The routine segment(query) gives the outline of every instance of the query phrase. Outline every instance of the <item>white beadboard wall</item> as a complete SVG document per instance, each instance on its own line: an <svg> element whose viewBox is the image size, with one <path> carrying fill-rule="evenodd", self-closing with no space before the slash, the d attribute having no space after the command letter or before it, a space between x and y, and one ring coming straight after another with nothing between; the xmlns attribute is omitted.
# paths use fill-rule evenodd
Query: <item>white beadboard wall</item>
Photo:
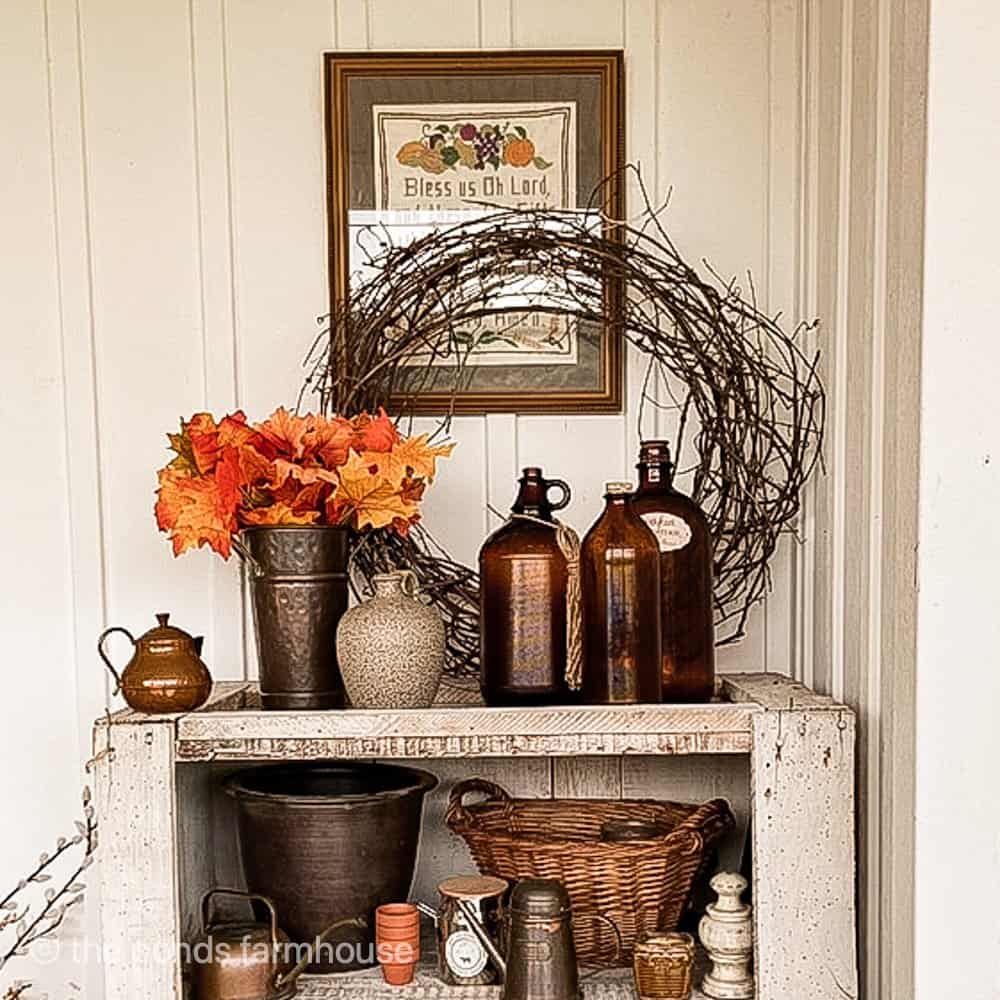
<svg viewBox="0 0 1000 1000"><path fill-rule="evenodd" d="M253 418L296 400L303 357L327 300L321 53L330 50L622 47L627 53L628 156L660 199L672 192L666 223L681 251L693 261L706 256L723 275L753 273L758 299L793 322L801 316L799 233L801 11L794 0L381 0L8 0L0 8L0 116L8 139L0 163L0 208L5 248L0 287L7 328L0 337L4 376L0 415L24 458L2 476L3 634L8 663L0 709L6 765L0 773L0 816L24 818L0 824L0 882L18 877L46 838L69 824L94 717L103 710L109 691L93 642L108 623L143 631L156 611L170 610L177 624L206 636L206 657L218 679L253 675L238 569L203 551L175 560L151 518L156 469L166 459L165 435L183 414L243 407ZM457 450L428 496L424 523L457 556L471 561L495 519L487 508L508 509L521 465L538 464L574 486L567 519L582 532L598 513L603 481L631 474L639 436L636 407L642 360L628 360L628 413L618 416L487 416L456 420ZM774 595L752 617L747 640L722 652L721 669L796 671L793 614L797 554L789 543L774 564ZM641 432L672 434L670 414L648 412Z"/></svg>

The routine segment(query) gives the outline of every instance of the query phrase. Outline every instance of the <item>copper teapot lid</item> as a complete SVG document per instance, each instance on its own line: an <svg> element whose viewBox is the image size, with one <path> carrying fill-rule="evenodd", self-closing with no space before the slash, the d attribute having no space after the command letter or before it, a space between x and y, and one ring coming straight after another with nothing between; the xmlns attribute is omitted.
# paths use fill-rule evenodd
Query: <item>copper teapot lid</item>
<svg viewBox="0 0 1000 1000"><path fill-rule="evenodd" d="M177 644L193 644L193 637L182 629L168 624L169 613L157 613L156 617L158 624L141 635L136 641L138 645L158 645L171 646Z"/></svg>

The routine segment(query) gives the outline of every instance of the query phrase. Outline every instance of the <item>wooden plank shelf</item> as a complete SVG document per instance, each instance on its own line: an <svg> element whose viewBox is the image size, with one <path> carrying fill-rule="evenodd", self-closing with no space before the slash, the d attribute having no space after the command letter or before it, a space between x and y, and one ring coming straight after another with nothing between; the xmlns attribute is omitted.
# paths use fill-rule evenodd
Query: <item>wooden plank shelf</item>
<svg viewBox="0 0 1000 1000"><path fill-rule="evenodd" d="M298 997L302 1000L500 1000L502 989L498 986L451 987L442 982L430 967L418 970L412 983L404 987L393 987L385 984L378 969L365 970L361 972L326 976L304 976L300 981ZM601 972L581 983L584 1000L638 1000L630 969L615 969ZM703 993L695 987L690 1000L705 1000ZM696 982L702 977L697 973Z"/></svg>
<svg viewBox="0 0 1000 1000"><path fill-rule="evenodd" d="M751 830L757 1000L844 1000L856 997L854 789L855 718L849 708L777 674L723 675L715 701L697 705L588 706L527 709L485 708L469 690L447 689L451 697L427 710L385 711L263 712L256 685L244 682L217 683L207 704L194 713L151 717L126 710L98 721L94 734L97 802L102 824L101 911L109 960L105 968L108 1000L177 1000L182 995L180 962L162 961L163 950L197 937L199 896L212 885L242 885L232 805L220 786L225 775L250 762L330 758L412 761L437 775L439 786L427 797L413 892L432 900L440 876L474 869L465 845L447 831L443 817L448 794L455 782L474 775L489 777L519 796L654 798L696 802L721 795L730 801L738 823L732 842L723 845L722 862L730 869L739 863L746 831ZM383 1000L377 972L367 980L323 977L304 980L302 996L316 1000ZM597 978L588 982L585 1000L635 1000L628 982ZM448 1000L437 981L385 993L386 1000ZM477 1000L468 990L453 1000Z"/></svg>

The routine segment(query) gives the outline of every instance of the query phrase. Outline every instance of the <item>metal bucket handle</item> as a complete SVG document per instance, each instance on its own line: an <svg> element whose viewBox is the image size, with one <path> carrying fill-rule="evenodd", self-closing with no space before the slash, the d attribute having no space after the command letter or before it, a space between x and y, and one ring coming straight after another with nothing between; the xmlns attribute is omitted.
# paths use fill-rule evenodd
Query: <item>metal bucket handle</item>
<svg viewBox="0 0 1000 1000"><path fill-rule="evenodd" d="M252 576L258 577L263 575L263 569L257 561L252 555L249 549L238 536L233 535L231 542L232 547L237 553L243 561Z"/></svg>

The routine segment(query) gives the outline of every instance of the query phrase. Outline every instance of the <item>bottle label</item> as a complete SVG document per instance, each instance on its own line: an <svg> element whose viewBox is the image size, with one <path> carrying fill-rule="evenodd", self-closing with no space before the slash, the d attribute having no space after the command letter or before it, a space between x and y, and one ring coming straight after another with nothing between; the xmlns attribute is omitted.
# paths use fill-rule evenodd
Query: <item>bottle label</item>
<svg viewBox="0 0 1000 1000"><path fill-rule="evenodd" d="M662 512L651 512L640 515L653 532L657 538L661 552L675 551L683 548L690 542L692 535L689 525L679 516Z"/></svg>
<svg viewBox="0 0 1000 1000"><path fill-rule="evenodd" d="M455 976L461 978L469 978L479 975L487 965L488 955L474 933L468 930L454 930L447 937L445 943L445 957L448 967Z"/></svg>

